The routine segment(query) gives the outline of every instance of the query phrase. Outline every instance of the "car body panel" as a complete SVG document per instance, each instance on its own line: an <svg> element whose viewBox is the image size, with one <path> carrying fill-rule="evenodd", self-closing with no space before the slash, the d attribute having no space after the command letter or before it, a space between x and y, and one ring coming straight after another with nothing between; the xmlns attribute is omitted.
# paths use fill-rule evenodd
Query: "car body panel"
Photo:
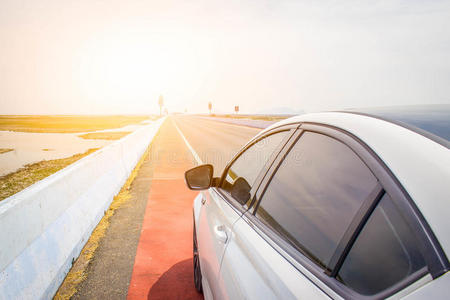
<svg viewBox="0 0 450 300"><path fill-rule="evenodd" d="M408 295L405 299L411 300L420 299L443 299L444 294L448 299L450 291L450 275L448 271L447 273L438 278L433 280L434 281L429 282Z"/></svg>
<svg viewBox="0 0 450 300"><path fill-rule="evenodd" d="M223 259L220 274L220 283L227 292L226 299L330 299L327 295L297 269L269 244L246 222L241 218L235 224L233 228L233 234L230 239Z"/></svg>
<svg viewBox="0 0 450 300"><path fill-rule="evenodd" d="M220 293L221 289L218 283L221 260L225 250L226 244L226 240L221 240L219 235L223 234L229 237L231 234L231 230L234 223L239 219L240 215L235 209L231 207L215 189L210 189L209 191L201 193L201 197L197 197L194 206L197 211L194 210L195 222L197 234L197 238L201 269L205 279L208 280L208 285L214 299L221 299Z"/></svg>
<svg viewBox="0 0 450 300"><path fill-rule="evenodd" d="M434 280L430 274L427 274L427 275L421 278L405 288L401 290L395 294L387 298L388 299L404 299L410 297L411 294L418 289Z"/></svg>

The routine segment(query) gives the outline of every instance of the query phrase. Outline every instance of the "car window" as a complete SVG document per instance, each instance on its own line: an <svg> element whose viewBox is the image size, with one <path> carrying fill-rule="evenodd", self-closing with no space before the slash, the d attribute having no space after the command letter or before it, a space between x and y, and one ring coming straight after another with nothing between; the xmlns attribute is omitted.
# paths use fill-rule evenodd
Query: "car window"
<svg viewBox="0 0 450 300"><path fill-rule="evenodd" d="M425 262L417 247L417 242L413 233L399 213L397 209L391 201L389 195L385 194L362 230L345 260L338 274L337 279L359 293L366 295L372 295L390 287L415 272L425 267Z"/></svg>
<svg viewBox="0 0 450 300"><path fill-rule="evenodd" d="M377 180L368 168L350 148L337 140L322 134L310 132L305 132L293 147L279 167L268 186L256 211L256 216L279 233L299 250L323 267L327 266L340 241L358 210L377 185Z"/></svg>
<svg viewBox="0 0 450 300"><path fill-rule="evenodd" d="M241 204L245 204L251 197L250 192L259 174L269 159L274 153L275 149L279 146L288 133L288 130L274 133L263 138L245 150L233 163L227 171L224 181L221 187L226 191Z"/></svg>

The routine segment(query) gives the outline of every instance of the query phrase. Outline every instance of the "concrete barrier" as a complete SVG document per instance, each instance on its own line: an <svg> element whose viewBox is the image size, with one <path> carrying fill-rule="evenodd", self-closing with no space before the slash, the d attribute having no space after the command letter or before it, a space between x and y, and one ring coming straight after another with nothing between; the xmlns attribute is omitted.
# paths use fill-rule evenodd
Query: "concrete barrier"
<svg viewBox="0 0 450 300"><path fill-rule="evenodd" d="M48 299L52 298L95 227L101 219L114 197L120 190L164 121L161 119L136 131L14 195L0 202L0 299Z"/></svg>

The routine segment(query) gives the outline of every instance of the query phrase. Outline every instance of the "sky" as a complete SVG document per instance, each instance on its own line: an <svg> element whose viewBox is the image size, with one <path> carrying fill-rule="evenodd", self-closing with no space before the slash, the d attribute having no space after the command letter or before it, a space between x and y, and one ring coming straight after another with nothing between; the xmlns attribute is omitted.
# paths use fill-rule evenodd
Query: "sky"
<svg viewBox="0 0 450 300"><path fill-rule="evenodd" d="M169 112L203 113L208 111L208 102L212 102L214 113L231 113L238 104L242 113L293 113L374 106L428 104L450 104L450 0L329 1L235 0L226 1L202 0L121 1L79 0L75 1L25 0L0 0L0 114L149 114L159 112L158 98L161 94Z"/></svg>

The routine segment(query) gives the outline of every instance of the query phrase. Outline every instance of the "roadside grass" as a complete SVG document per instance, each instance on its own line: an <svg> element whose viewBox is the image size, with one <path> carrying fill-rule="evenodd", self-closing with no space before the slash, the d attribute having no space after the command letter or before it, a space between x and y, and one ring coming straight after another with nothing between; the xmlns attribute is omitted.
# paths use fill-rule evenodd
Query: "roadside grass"
<svg viewBox="0 0 450 300"><path fill-rule="evenodd" d="M272 115L274 116L268 115L248 115L228 114L219 115L215 114L212 114L211 117L231 118L234 119L250 119L255 120L274 121L278 121L286 119L292 116L293 115Z"/></svg>
<svg viewBox="0 0 450 300"><path fill-rule="evenodd" d="M4 200L4 199L13 195L31 185L39 181L60 170L78 160L98 150L100 148L92 148L83 153L73 155L73 156L65 158L52 160L48 160L26 165L18 170L9 174L0 177L0 201Z"/></svg>
<svg viewBox="0 0 450 300"><path fill-rule="evenodd" d="M9 131L45 133L73 133L118 128L132 124L139 124L147 120L154 120L160 117L155 116L127 116L123 115L107 116L88 116L66 115L34 116L26 115L0 115L0 130Z"/></svg>
<svg viewBox="0 0 450 300"><path fill-rule="evenodd" d="M114 198L109 208L92 233L82 250L79 256L73 264L69 272L53 298L55 300L70 300L77 291L78 286L86 279L86 275L87 269L108 228L110 223L110 219L115 213L115 211L128 201L131 197L130 190L131 185L137 175L140 168L148 155L150 147L149 146L132 172L126 182L122 187L120 191Z"/></svg>
<svg viewBox="0 0 450 300"><path fill-rule="evenodd" d="M115 132L98 132L90 133L79 135L77 136L85 139L92 139L111 140L118 140L132 132L122 131L117 131Z"/></svg>
<svg viewBox="0 0 450 300"><path fill-rule="evenodd" d="M4 148L0 148L0 154L6 153L14 150L15 149Z"/></svg>

